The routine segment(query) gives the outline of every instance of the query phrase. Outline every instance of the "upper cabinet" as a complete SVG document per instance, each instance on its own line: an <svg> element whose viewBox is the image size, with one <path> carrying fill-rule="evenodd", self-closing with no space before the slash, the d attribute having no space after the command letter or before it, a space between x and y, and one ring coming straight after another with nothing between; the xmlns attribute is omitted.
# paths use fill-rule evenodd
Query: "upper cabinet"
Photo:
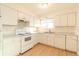
<svg viewBox="0 0 79 59"><path fill-rule="evenodd" d="M55 23L55 26L60 26L60 21L59 16L56 16L55 21L54 25Z"/></svg>
<svg viewBox="0 0 79 59"><path fill-rule="evenodd" d="M18 20L21 19L19 20L29 21L29 20L31 16L32 15L27 15L29 14L25 13L18 11L18 18L17 16Z"/></svg>
<svg viewBox="0 0 79 59"><path fill-rule="evenodd" d="M62 15L64 16L60 16L60 26L67 26L67 15Z"/></svg>
<svg viewBox="0 0 79 59"><path fill-rule="evenodd" d="M18 12L18 20L25 20L25 14L21 12Z"/></svg>
<svg viewBox="0 0 79 59"><path fill-rule="evenodd" d="M30 26L34 26L34 18L32 17L31 16L29 20L30 22Z"/></svg>
<svg viewBox="0 0 79 59"><path fill-rule="evenodd" d="M1 23L2 23L1 18L1 5L0 7L0 32L1 30L2 25L1 27L2 24Z"/></svg>
<svg viewBox="0 0 79 59"><path fill-rule="evenodd" d="M56 16L55 22L55 26L76 26L76 13L70 13L68 14Z"/></svg>
<svg viewBox="0 0 79 59"><path fill-rule="evenodd" d="M34 26L36 27L40 27L41 21L39 19L35 19L34 22Z"/></svg>
<svg viewBox="0 0 79 59"><path fill-rule="evenodd" d="M76 26L76 13L70 13L72 14L68 14L68 26Z"/></svg>
<svg viewBox="0 0 79 59"><path fill-rule="evenodd" d="M3 24L12 25L16 25L17 23L17 11L8 7L5 6L1 6L1 13L0 13L1 15L1 19Z"/></svg>
<svg viewBox="0 0 79 59"><path fill-rule="evenodd" d="M67 26L67 16L65 15L61 16L57 16L55 22L55 26Z"/></svg>
<svg viewBox="0 0 79 59"><path fill-rule="evenodd" d="M29 18L30 26L35 27L39 27L40 25L40 20L33 16L32 16Z"/></svg>
<svg viewBox="0 0 79 59"><path fill-rule="evenodd" d="M30 26L30 18L31 20L30 15L20 12L18 12L18 18L17 16L19 22L20 20L22 21L18 24L24 25L23 24L25 24L25 26L28 26L26 27Z"/></svg>

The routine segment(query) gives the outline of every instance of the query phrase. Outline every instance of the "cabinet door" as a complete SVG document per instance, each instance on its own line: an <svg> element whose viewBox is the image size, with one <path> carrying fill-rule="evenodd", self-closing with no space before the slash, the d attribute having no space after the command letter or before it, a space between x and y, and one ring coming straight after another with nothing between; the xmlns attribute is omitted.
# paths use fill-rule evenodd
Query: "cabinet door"
<svg viewBox="0 0 79 59"><path fill-rule="evenodd" d="M63 49L65 49L65 36L63 35L56 35L55 38L55 47Z"/></svg>
<svg viewBox="0 0 79 59"><path fill-rule="evenodd" d="M13 48L13 50L15 54L13 55L19 55L20 51L20 39L17 35L15 38L13 38L14 43L12 43L13 45L14 50ZM16 47L16 48L15 49L15 47Z"/></svg>
<svg viewBox="0 0 79 59"><path fill-rule="evenodd" d="M77 55L79 55L79 39L77 43L78 45L77 50L78 48Z"/></svg>
<svg viewBox="0 0 79 59"><path fill-rule="evenodd" d="M39 27L40 25L40 20L39 19L35 19L34 21L34 25L35 27Z"/></svg>
<svg viewBox="0 0 79 59"><path fill-rule="evenodd" d="M67 50L76 52L77 50L77 37L75 36L67 36L66 43L66 48Z"/></svg>
<svg viewBox="0 0 79 59"><path fill-rule="evenodd" d="M30 19L29 22L30 22L30 26L34 26L34 21L35 21L33 17L32 16L28 19Z"/></svg>
<svg viewBox="0 0 79 59"><path fill-rule="evenodd" d="M60 26L67 26L67 15L61 15L60 18Z"/></svg>
<svg viewBox="0 0 79 59"><path fill-rule="evenodd" d="M53 46L54 46L54 38L55 38L53 34L48 34L48 43L46 44Z"/></svg>
<svg viewBox="0 0 79 59"><path fill-rule="evenodd" d="M20 51L20 46L19 42L20 44L18 37L17 39L12 37L13 38L5 38L3 42L3 55L5 56L9 56L18 55Z"/></svg>
<svg viewBox="0 0 79 59"><path fill-rule="evenodd" d="M18 19L23 20L25 20L25 14L21 12L18 12Z"/></svg>
<svg viewBox="0 0 79 59"><path fill-rule="evenodd" d="M45 44L49 43L48 42L48 34L39 34L39 42Z"/></svg>
<svg viewBox="0 0 79 59"><path fill-rule="evenodd" d="M1 14L1 5L0 8L0 33L2 29L2 20L1 17L2 19Z"/></svg>
<svg viewBox="0 0 79 59"><path fill-rule="evenodd" d="M14 10L10 8L3 6L1 6L1 19L3 20L3 24L14 25L18 24L17 23L17 11Z"/></svg>
<svg viewBox="0 0 79 59"><path fill-rule="evenodd" d="M58 16L56 16L55 21L55 26L60 26L60 17Z"/></svg>
<svg viewBox="0 0 79 59"><path fill-rule="evenodd" d="M62 16L57 16L55 22L55 26L67 26L67 15L60 15Z"/></svg>
<svg viewBox="0 0 79 59"><path fill-rule="evenodd" d="M70 13L72 14L68 14L68 26L75 26L76 24L76 14L74 13Z"/></svg>
<svg viewBox="0 0 79 59"><path fill-rule="evenodd" d="M2 56L3 47L2 44L2 33L0 31L0 56Z"/></svg>
<svg viewBox="0 0 79 59"><path fill-rule="evenodd" d="M39 42L40 38L39 39L39 34L32 34L31 41L32 39L32 44L33 46Z"/></svg>

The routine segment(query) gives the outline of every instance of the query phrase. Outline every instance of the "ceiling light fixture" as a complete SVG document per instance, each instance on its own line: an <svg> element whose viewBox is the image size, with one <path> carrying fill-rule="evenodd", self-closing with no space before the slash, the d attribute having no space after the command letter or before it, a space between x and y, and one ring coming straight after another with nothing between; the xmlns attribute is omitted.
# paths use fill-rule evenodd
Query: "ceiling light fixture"
<svg viewBox="0 0 79 59"><path fill-rule="evenodd" d="M48 3L41 3L40 6L42 8L47 8L48 7Z"/></svg>

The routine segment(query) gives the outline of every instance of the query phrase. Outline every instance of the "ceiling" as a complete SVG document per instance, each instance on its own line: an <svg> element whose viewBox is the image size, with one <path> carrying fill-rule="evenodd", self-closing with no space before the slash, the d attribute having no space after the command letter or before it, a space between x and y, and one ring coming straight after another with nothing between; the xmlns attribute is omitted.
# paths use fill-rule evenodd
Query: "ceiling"
<svg viewBox="0 0 79 59"><path fill-rule="evenodd" d="M76 9L77 4L73 3L48 3L48 8L40 8L39 3L8 3L4 4L6 5L13 8L20 10L24 12L28 12L27 11L37 16L41 17L42 16L46 16L57 13L68 11L71 10L69 11L73 10L77 10Z"/></svg>

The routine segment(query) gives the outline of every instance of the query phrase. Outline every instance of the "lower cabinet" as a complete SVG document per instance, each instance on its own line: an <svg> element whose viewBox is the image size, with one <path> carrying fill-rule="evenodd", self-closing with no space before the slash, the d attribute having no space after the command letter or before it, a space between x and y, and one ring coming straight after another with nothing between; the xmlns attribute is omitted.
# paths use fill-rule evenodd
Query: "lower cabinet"
<svg viewBox="0 0 79 59"><path fill-rule="evenodd" d="M2 32L0 32L0 56L2 56Z"/></svg>
<svg viewBox="0 0 79 59"><path fill-rule="evenodd" d="M49 45L53 47L64 49L65 49L65 35L60 35L62 34L58 35L60 34L53 34L50 33L46 34L39 34L37 39L39 39L39 42L44 44Z"/></svg>
<svg viewBox="0 0 79 59"><path fill-rule="evenodd" d="M54 37L55 39L54 34L50 34L52 33L48 34L47 42L48 40L47 44L51 46L54 46L54 41L55 43Z"/></svg>
<svg viewBox="0 0 79 59"><path fill-rule="evenodd" d="M31 45L33 45L33 46L39 42L40 38L39 34L32 34L31 39L32 40Z"/></svg>
<svg viewBox="0 0 79 59"><path fill-rule="evenodd" d="M31 43L30 41L27 45L26 43L26 48L24 48L26 51L33 47L34 45L40 42L41 43L52 46L53 47L60 48L61 49L65 49L69 51L73 51L76 52L77 50L77 37L74 35L67 35L67 36L60 34L51 34L47 33L49 34L41 33L39 34L33 34L31 38L32 38L31 41Z"/></svg>
<svg viewBox="0 0 79 59"><path fill-rule="evenodd" d="M53 47L60 48L60 49L64 49L75 52L77 51L77 37L73 35L74 36L70 35L67 35L65 38L65 35L53 34L33 34L30 41L26 42L25 43L24 38L22 37L10 37L12 38L8 37L10 38L6 37L8 38L3 38L3 54L4 56L8 56L19 55L17 54L22 53L30 49L36 44L40 42L41 43L49 45ZM21 46L21 42L24 43L23 45L23 49ZM22 40L23 38L23 41L20 40ZM22 50L21 51L21 49L22 49ZM0 50L0 52L1 52L1 51ZM1 55L1 54L0 53L0 55Z"/></svg>
<svg viewBox="0 0 79 59"><path fill-rule="evenodd" d="M54 37L55 43L54 45L56 48L65 49L65 36L63 35L55 35L55 39Z"/></svg>
<svg viewBox="0 0 79 59"><path fill-rule="evenodd" d="M43 34L39 37L41 38L41 43L49 45L48 44L48 34Z"/></svg>
<svg viewBox="0 0 79 59"><path fill-rule="evenodd" d="M77 52L77 36L69 36L71 35L67 36L66 41L66 50L73 51L73 52Z"/></svg>
<svg viewBox="0 0 79 59"><path fill-rule="evenodd" d="M2 45L0 41L0 56L2 56Z"/></svg>
<svg viewBox="0 0 79 59"><path fill-rule="evenodd" d="M10 37L12 38L8 37L10 38L4 38L3 41L3 56L9 56L18 55L20 51L20 45L19 38L17 37Z"/></svg>
<svg viewBox="0 0 79 59"><path fill-rule="evenodd" d="M37 43L50 44L49 35L50 34L41 33L37 33L39 34L33 34L32 36L32 40L33 40Z"/></svg>
<svg viewBox="0 0 79 59"><path fill-rule="evenodd" d="M79 39L78 42L78 47L77 54L79 57ZM78 37L79 37L79 36L78 35Z"/></svg>

